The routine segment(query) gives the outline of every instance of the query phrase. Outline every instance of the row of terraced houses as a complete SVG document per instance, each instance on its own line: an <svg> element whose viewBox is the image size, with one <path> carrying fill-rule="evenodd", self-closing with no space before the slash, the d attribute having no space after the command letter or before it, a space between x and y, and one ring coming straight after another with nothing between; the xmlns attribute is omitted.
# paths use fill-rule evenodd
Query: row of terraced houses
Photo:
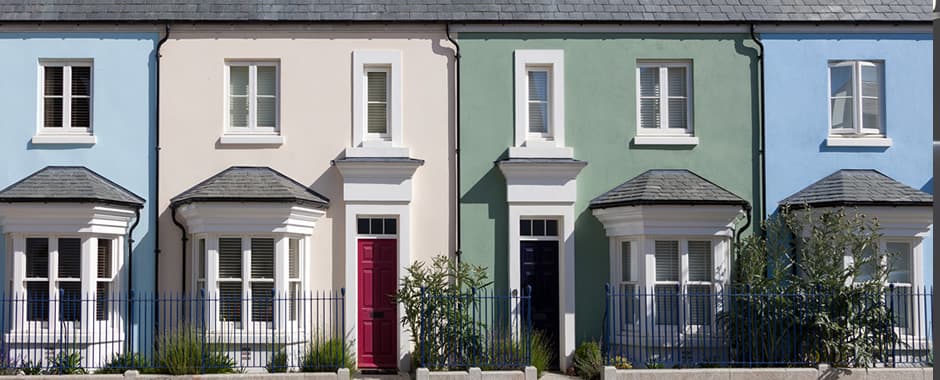
<svg viewBox="0 0 940 380"><path fill-rule="evenodd" d="M732 239L756 232L761 221L787 203L819 207L857 207L881 220L882 248L900 252L903 262L888 276L897 287L932 284L931 38L929 6L920 0L865 2L846 0L740 1L512 1L426 0L411 2L250 1L54 2L0 1L0 169L0 276L3 293L28 305L70 295L222 294L251 296L344 289L343 324L358 343L352 347L361 368L408 368L409 336L398 321L402 310L388 299L408 265L440 255L485 267L497 290L532 288L532 324L554 336L561 369L568 366L577 343L602 335L605 284L628 285L654 292L669 288L718 289L730 282ZM3 308L2 346L11 350L50 349L33 341L59 342L65 334L93 350L128 343L145 346L167 311L83 306L73 309L52 306ZM220 329L255 329L271 317L247 304L222 304L210 309L208 320ZM107 338L81 332L88 323L125 326Z"/></svg>

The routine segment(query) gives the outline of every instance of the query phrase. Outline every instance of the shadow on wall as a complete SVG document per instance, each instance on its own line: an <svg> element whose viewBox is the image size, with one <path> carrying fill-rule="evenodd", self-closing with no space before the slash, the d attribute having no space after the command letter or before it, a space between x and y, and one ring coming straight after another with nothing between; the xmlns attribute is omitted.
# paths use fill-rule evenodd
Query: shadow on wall
<svg viewBox="0 0 940 380"><path fill-rule="evenodd" d="M493 239L493 255L490 259L486 257L486 252L464 252L465 256L481 258L476 263L492 268L494 287L498 292L508 290L508 206L506 202L506 180L495 163L460 199L461 204L487 205L488 213L487 218L493 221L493 228L491 234L484 232L477 236L463 236L464 242L481 239ZM508 157L508 148L496 159L500 160ZM484 225L481 223L472 223L477 226Z"/></svg>
<svg viewBox="0 0 940 380"><path fill-rule="evenodd" d="M934 183L933 177L932 177L919 189L922 191L929 194L934 194L933 190L934 188L933 181Z"/></svg>
<svg viewBox="0 0 940 380"><path fill-rule="evenodd" d="M751 145L752 173L752 188L751 192L752 196L751 203L756 207L752 207L752 218L755 220L762 220L765 207L758 206L764 203L761 179L761 151L760 142L761 136L760 132L761 124L761 104L760 97L761 93L760 72L760 63L758 59L759 49L754 46L745 46L745 40L740 39L736 39L734 46L737 53L750 58L749 64L751 81L750 91L751 109L752 141ZM754 223L751 227L751 231L756 231L759 227L760 223ZM757 45L753 41L749 43ZM765 161L767 157L762 157Z"/></svg>
<svg viewBox="0 0 940 380"><path fill-rule="evenodd" d="M831 147L827 146L827 141L825 139L820 142L819 147L819 152L824 153L882 153L886 151L889 147Z"/></svg>
<svg viewBox="0 0 940 380"><path fill-rule="evenodd" d="M331 166L323 172L309 187L329 199L329 205L323 218L329 220L331 224L331 265L332 273L330 285L336 290L345 287L345 223L345 203L343 199L343 180L336 166ZM344 150L334 156L334 160L342 158ZM321 218L321 223L325 221ZM336 274L343 274L342 276Z"/></svg>

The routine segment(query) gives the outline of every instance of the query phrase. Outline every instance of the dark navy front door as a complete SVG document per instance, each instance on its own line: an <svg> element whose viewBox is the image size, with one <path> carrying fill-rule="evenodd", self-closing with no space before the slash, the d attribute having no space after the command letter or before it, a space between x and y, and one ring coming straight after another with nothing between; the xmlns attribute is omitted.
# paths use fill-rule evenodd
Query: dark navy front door
<svg viewBox="0 0 940 380"><path fill-rule="evenodd" d="M531 312L532 328L543 332L552 344L552 352L558 352L559 322L559 267L558 263L559 241L521 241L521 285L523 293L530 285L532 290ZM551 365L557 369L557 360ZM530 311L523 310L523 314Z"/></svg>

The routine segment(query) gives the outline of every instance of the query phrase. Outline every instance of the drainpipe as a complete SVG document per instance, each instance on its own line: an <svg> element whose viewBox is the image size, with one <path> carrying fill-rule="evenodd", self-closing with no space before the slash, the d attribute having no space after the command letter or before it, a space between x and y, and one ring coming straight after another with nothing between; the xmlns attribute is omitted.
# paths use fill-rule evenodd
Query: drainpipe
<svg viewBox="0 0 940 380"><path fill-rule="evenodd" d="M177 208L175 206L171 206L171 217L173 222L181 231L181 247L182 269L181 284L182 294L186 295L186 254L185 256L188 238L187 233L185 227L177 220L176 215Z"/></svg>
<svg viewBox="0 0 940 380"><path fill-rule="evenodd" d="M734 235L734 239L736 243L740 243L740 237L743 232L750 226L752 222L752 218L751 214L752 210L750 204L745 204L743 208L746 218L746 223L740 228L736 231L733 231Z"/></svg>
<svg viewBox="0 0 940 380"><path fill-rule="evenodd" d="M766 168L765 145L765 111L764 80L765 76L764 63L764 46L757 35L754 24L750 24L750 31L751 39L759 46L760 50L758 54L759 72L759 83L760 87L759 98L760 115L759 128L759 152L760 169L759 173L760 183L760 200L758 203L758 209L757 214L763 221L763 213L765 212L767 203L766 192ZM762 235L767 236L762 222L760 229Z"/></svg>
<svg viewBox="0 0 940 380"><path fill-rule="evenodd" d="M455 61L454 65L455 77L455 90L454 94L455 100L455 149L454 153L455 157L455 220L456 224L455 237L456 248L455 253L458 266L461 261L462 252L461 245L461 227L460 194L461 177L460 144L460 85L461 77L459 67L459 61L461 57L459 44L451 37L450 30L450 24L445 24L446 29L445 31L447 39L455 46Z"/></svg>
<svg viewBox="0 0 940 380"><path fill-rule="evenodd" d="M133 237L133 233L140 221L140 212L141 208L135 208L135 218L134 222L130 227L127 234L128 269L127 293L126 296L129 300L133 298L133 245L134 241ZM131 329L132 323L127 323L127 334L125 335L128 344L125 348L133 348ZM128 321L134 321L132 302L126 302L126 314L128 317ZM130 349L125 352L132 352Z"/></svg>
<svg viewBox="0 0 940 380"><path fill-rule="evenodd" d="M155 71L155 79L156 84L155 93L156 98L155 105L155 147L154 145L155 169L154 184L155 188L154 195L155 202L151 203L159 205L160 179L160 78L160 59L162 56L160 52L163 45L168 39L170 32L170 25L166 24L163 38L158 43L156 48ZM154 280L153 295L156 296L159 288L159 261L160 255L159 212L155 212L153 228L155 233L154 266Z"/></svg>

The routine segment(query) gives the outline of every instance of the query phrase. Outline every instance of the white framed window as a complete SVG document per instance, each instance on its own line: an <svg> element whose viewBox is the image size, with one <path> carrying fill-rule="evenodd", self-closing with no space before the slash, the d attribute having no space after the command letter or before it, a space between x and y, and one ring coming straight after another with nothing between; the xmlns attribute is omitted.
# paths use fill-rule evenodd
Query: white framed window
<svg viewBox="0 0 940 380"><path fill-rule="evenodd" d="M709 326L713 324L715 311L714 294L716 288L713 244L712 240L696 239L654 240L655 275L653 288L654 296L654 317L657 325Z"/></svg>
<svg viewBox="0 0 940 380"><path fill-rule="evenodd" d="M559 223L557 219L525 218L520 218L520 228L519 232L521 237L529 239L544 237L554 240L559 236Z"/></svg>
<svg viewBox="0 0 940 380"><path fill-rule="evenodd" d="M279 110L280 76L278 61L226 61L225 66L225 103L224 132L222 143L279 144L284 140L280 138L280 114Z"/></svg>
<svg viewBox="0 0 940 380"><path fill-rule="evenodd" d="M614 293L620 295L615 302L619 304L621 309L618 315L623 325L634 325L639 323L640 298L637 293L638 285L636 242L629 240L621 240L618 245L618 252L617 256L619 265L615 267L616 272L615 279L619 281L619 286Z"/></svg>
<svg viewBox="0 0 940 380"><path fill-rule="evenodd" d="M573 156L573 151L565 146L564 79L564 50L514 50L514 145L510 150L510 157L550 157L569 158Z"/></svg>
<svg viewBox="0 0 940 380"><path fill-rule="evenodd" d="M691 61L665 61L661 62L647 61L638 61L636 67L637 97L637 135L654 135L689 136L693 135L691 86L692 87Z"/></svg>
<svg viewBox="0 0 940 380"><path fill-rule="evenodd" d="M93 132L93 77L94 73L92 60L56 60L41 60L39 70L39 124L37 136L33 139L33 143L94 143Z"/></svg>
<svg viewBox="0 0 940 380"><path fill-rule="evenodd" d="M390 67L386 66L367 66L363 71L366 97L365 99L366 103L364 109L366 113L365 117L366 121L366 139L371 140L391 141L391 135L389 132L389 113L390 89L389 82Z"/></svg>
<svg viewBox="0 0 940 380"><path fill-rule="evenodd" d="M112 284L115 278L114 256L113 239L97 239L97 253L96 272L97 276L96 291L96 305L95 312L96 320L108 320L112 311L111 302L112 296Z"/></svg>
<svg viewBox="0 0 940 380"><path fill-rule="evenodd" d="M895 321L895 325L901 333L909 334L916 323L912 320L919 315L923 315L923 310L914 310L920 305L914 300L915 294L913 275L913 245L911 241L899 240L885 240L883 244L885 252L889 253L888 272L887 281L889 290L885 296L889 297L887 304L891 308Z"/></svg>
<svg viewBox="0 0 940 380"><path fill-rule="evenodd" d="M829 61L829 111L830 116L829 127L830 135L843 136L884 136L884 62L877 61L839 60L841 61Z"/></svg>
<svg viewBox="0 0 940 380"><path fill-rule="evenodd" d="M409 155L408 149L404 147L402 125L402 60L400 51L354 51L352 73L353 96L352 113L353 119L352 146L346 150L346 157L400 157Z"/></svg>

